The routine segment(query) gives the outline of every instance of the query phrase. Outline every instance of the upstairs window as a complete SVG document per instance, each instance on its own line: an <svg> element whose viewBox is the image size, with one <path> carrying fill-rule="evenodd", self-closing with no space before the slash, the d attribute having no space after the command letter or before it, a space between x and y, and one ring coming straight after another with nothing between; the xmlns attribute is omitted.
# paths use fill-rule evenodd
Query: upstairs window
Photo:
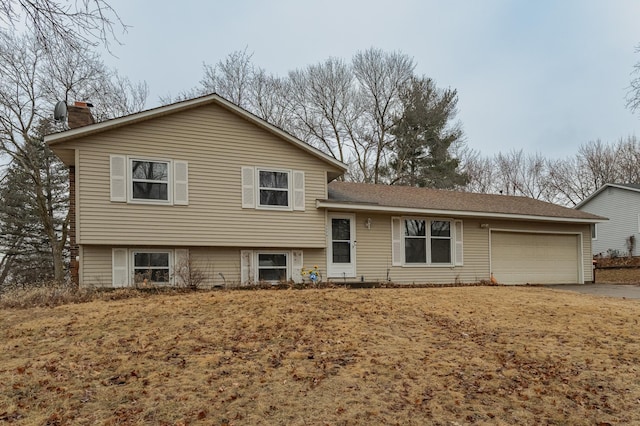
<svg viewBox="0 0 640 426"><path fill-rule="evenodd" d="M169 201L169 163L162 161L150 161L131 159L132 200L148 200Z"/></svg>
<svg viewBox="0 0 640 426"><path fill-rule="evenodd" d="M289 207L289 180L289 172L277 171L259 170L259 206L266 206Z"/></svg>
<svg viewBox="0 0 640 426"><path fill-rule="evenodd" d="M242 208L249 209L257 208L296 211L305 211L305 172L303 171L263 167L243 166L241 170L242 200Z"/></svg>
<svg viewBox="0 0 640 426"><path fill-rule="evenodd" d="M164 160L124 156L126 155L110 154L110 198L111 202L160 204L169 205L188 205L188 162L180 160Z"/></svg>

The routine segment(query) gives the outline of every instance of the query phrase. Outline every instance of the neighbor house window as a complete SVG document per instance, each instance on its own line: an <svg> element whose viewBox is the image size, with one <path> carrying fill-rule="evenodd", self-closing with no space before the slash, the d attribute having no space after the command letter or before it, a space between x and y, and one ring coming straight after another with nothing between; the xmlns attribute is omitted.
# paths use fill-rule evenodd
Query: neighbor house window
<svg viewBox="0 0 640 426"><path fill-rule="evenodd" d="M171 255L170 252L154 251L135 251L132 253L133 257L133 265L134 279L136 283L143 282L145 279L147 282L158 283L168 283L171 281L170 272L170 259Z"/></svg>
<svg viewBox="0 0 640 426"><path fill-rule="evenodd" d="M257 270L258 278L257 276L258 281L281 282L287 281L288 277L288 255L285 253L257 253L258 266Z"/></svg>
<svg viewBox="0 0 640 426"><path fill-rule="evenodd" d="M131 179L132 189L131 196L133 200L169 201L169 176L170 164L166 161L148 161L146 160L130 159L131 171Z"/></svg>
<svg viewBox="0 0 640 426"><path fill-rule="evenodd" d="M431 221L419 219L404 219L404 259L406 264L452 264L451 224L451 221L435 220Z"/></svg>
<svg viewBox="0 0 640 426"><path fill-rule="evenodd" d="M259 175L258 179L259 187L259 206L282 207L288 207L290 204L290 177L288 171L258 170Z"/></svg>

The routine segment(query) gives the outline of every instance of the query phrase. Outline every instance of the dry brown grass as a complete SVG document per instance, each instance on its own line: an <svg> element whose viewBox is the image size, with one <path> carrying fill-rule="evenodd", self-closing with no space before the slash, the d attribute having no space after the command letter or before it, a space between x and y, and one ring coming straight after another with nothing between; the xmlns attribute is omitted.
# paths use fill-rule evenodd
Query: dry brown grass
<svg viewBox="0 0 640 426"><path fill-rule="evenodd" d="M597 283L615 283L636 284L640 284L640 269L628 268L630 269L598 269L595 271Z"/></svg>
<svg viewBox="0 0 640 426"><path fill-rule="evenodd" d="M0 310L0 420L22 424L218 424L364 425L369 424L531 424L640 424L640 336L638 332L640 302L596 297L541 288L465 287L434 289L231 291L155 296L45 308Z"/></svg>

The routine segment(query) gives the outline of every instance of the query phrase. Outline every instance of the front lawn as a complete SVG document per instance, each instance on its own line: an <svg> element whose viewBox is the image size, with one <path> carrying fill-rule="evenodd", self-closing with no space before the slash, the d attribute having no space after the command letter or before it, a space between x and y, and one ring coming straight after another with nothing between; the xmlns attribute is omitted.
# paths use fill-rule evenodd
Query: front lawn
<svg viewBox="0 0 640 426"><path fill-rule="evenodd" d="M142 424L287 425L452 424L640 424L640 303L537 288L505 287L463 287L454 288L215 291L175 295L150 295L117 301L97 301L54 308L0 309L0 420L20 424Z"/></svg>

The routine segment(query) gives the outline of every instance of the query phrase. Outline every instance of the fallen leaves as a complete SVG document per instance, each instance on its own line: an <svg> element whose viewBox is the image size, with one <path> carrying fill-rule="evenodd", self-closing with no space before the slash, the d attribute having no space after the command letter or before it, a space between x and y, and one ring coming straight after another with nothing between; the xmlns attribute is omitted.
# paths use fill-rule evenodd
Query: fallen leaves
<svg viewBox="0 0 640 426"><path fill-rule="evenodd" d="M0 311L0 330L3 348L0 357L0 421L45 424L275 424L368 424L372 423L435 424L558 424L615 424L640 422L640 385L637 380L640 343L636 328L640 304L529 288L465 287L444 289L411 289L220 292L151 297L68 306L45 310Z"/></svg>

